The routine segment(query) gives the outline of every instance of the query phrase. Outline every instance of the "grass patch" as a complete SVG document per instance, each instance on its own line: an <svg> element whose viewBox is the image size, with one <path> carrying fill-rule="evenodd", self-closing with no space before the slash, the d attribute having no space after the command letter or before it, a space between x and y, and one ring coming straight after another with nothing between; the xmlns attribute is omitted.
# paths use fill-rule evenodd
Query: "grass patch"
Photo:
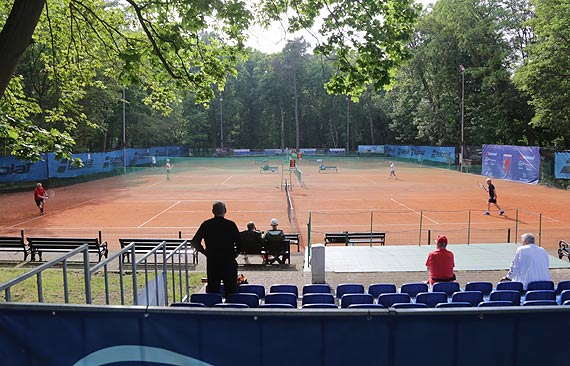
<svg viewBox="0 0 570 366"><path fill-rule="evenodd" d="M60 304L65 302L63 271L59 269L48 269L42 272L41 279L41 285L44 303ZM109 305L122 305L121 294L122 292L125 305L133 305L133 279L131 271L123 273L123 286L121 292L120 275L116 272L108 272L108 287ZM86 304L85 285L83 270L68 269L68 303L75 304ZM11 302L39 302L37 275L19 283L11 288ZM91 290L92 304L101 305L107 304L107 299L104 272L100 271L91 276ZM181 301L180 286L180 279L175 274L173 287L173 275L169 273L167 279L169 291L168 302ZM0 284L4 283L26 273L28 269L5 269L0 269ZM201 279L205 274L190 272L188 280L190 294L196 292L202 287ZM137 292L141 291L145 284L145 272L137 272ZM7 301L3 291L0 295L0 301ZM149 273L149 281L154 280L154 273ZM182 290L184 296L186 284L184 279ZM172 296L176 293L176 299Z"/></svg>

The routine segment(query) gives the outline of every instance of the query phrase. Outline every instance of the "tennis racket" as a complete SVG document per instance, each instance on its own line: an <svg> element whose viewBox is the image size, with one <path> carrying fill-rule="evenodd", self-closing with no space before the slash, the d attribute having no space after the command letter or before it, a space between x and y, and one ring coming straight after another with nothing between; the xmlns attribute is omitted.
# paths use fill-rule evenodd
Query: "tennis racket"
<svg viewBox="0 0 570 366"><path fill-rule="evenodd" d="M50 198L52 198L56 196L56 194L54 190L51 190L47 191L47 196Z"/></svg>
<svg viewBox="0 0 570 366"><path fill-rule="evenodd" d="M478 186L487 192L488 192L487 188L485 186L482 182L478 182Z"/></svg>

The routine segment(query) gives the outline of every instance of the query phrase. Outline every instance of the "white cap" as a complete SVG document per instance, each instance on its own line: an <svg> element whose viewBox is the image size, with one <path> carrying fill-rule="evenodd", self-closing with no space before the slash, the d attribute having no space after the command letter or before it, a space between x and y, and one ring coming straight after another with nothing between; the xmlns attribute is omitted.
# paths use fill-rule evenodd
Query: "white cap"
<svg viewBox="0 0 570 366"><path fill-rule="evenodd" d="M278 225L278 221L277 218L273 218L271 221L271 226Z"/></svg>

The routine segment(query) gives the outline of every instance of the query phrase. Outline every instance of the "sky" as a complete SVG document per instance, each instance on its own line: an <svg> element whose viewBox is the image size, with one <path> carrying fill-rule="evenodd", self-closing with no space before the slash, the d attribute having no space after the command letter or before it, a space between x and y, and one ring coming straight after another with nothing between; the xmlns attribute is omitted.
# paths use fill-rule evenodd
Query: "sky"
<svg viewBox="0 0 570 366"><path fill-rule="evenodd" d="M272 25L269 29L263 29L257 26L252 28L248 31L249 35L246 45L247 46L267 54L277 53L281 51L285 45L287 41L302 36L305 40L313 45L315 44L315 36L308 31L304 31L291 34L287 33L284 25L274 21ZM435 0L415 0L425 8L426 6L435 2Z"/></svg>

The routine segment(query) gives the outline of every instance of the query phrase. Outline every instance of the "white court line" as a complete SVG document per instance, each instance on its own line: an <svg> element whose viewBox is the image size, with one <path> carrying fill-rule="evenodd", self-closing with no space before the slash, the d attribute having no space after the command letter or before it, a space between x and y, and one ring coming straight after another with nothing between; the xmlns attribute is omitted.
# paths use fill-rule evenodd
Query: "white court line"
<svg viewBox="0 0 570 366"><path fill-rule="evenodd" d="M146 224L170 209L182 202L183 201L177 201L177 202L167 208L151 218L140 225L136 228L141 228Z"/></svg>
<svg viewBox="0 0 570 366"><path fill-rule="evenodd" d="M39 216L34 218L33 218L4 228L2 229L8 229L16 227L27 223L45 217L43 216ZM57 211L51 212L54 213L58 213L66 210L83 204L94 200L97 198L93 198L88 200L87 200L71 206L65 208Z"/></svg>
<svg viewBox="0 0 570 366"><path fill-rule="evenodd" d="M376 184L378 183L366 177L359 175L356 176L359 177L364 180L366 180L374 184Z"/></svg>
<svg viewBox="0 0 570 366"><path fill-rule="evenodd" d="M411 211L417 213L415 214L421 215L427 219L438 225L440 224L440 223L432 219L425 215L424 215L417 211L397 201L392 198L391 197L391 201L392 201L401 206Z"/></svg>
<svg viewBox="0 0 570 366"><path fill-rule="evenodd" d="M225 185L225 183L226 183L232 178L234 177L232 176L228 177L225 181L224 179L224 182L221 183L221 185Z"/></svg>

